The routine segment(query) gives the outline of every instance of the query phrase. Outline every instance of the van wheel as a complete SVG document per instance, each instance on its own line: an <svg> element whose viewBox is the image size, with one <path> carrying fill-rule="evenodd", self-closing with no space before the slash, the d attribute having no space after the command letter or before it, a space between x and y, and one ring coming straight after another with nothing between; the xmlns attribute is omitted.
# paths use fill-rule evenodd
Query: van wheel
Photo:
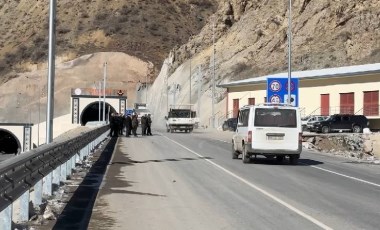
<svg viewBox="0 0 380 230"><path fill-rule="evenodd" d="M171 129L167 128L167 132L170 132L170 130Z"/></svg>
<svg viewBox="0 0 380 230"><path fill-rule="evenodd" d="M174 129L170 129L170 132L173 133L174 133Z"/></svg>
<svg viewBox="0 0 380 230"><path fill-rule="evenodd" d="M244 164L245 162L245 164L250 162L250 157L247 153L245 145L243 143L242 150L242 160Z"/></svg>
<svg viewBox="0 0 380 230"><path fill-rule="evenodd" d="M321 130L323 134L324 133L329 133L330 131L328 126L323 126Z"/></svg>
<svg viewBox="0 0 380 230"><path fill-rule="evenodd" d="M354 125L353 128L353 133L361 133L362 131L361 127L358 125Z"/></svg>
<svg viewBox="0 0 380 230"><path fill-rule="evenodd" d="M276 156L276 160L277 162L282 163L284 160L284 156Z"/></svg>
<svg viewBox="0 0 380 230"><path fill-rule="evenodd" d="M237 159L239 154L235 151L234 144L232 141L232 159Z"/></svg>
<svg viewBox="0 0 380 230"><path fill-rule="evenodd" d="M289 156L289 160L290 164L295 165L299 164L298 163L298 160L300 156L301 155L297 154L295 155L291 155Z"/></svg>

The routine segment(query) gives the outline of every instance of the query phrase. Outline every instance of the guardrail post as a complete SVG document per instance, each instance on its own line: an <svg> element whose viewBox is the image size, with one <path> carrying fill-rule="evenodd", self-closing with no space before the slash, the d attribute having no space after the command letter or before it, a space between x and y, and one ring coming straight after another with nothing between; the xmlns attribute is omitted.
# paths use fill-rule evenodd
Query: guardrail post
<svg viewBox="0 0 380 230"><path fill-rule="evenodd" d="M12 205L10 205L2 211L0 213L0 229L5 230L11 230L12 224Z"/></svg>
<svg viewBox="0 0 380 230"><path fill-rule="evenodd" d="M33 205L36 206L40 206L42 203L42 180L39 180L34 186L34 190L32 198Z"/></svg>
<svg viewBox="0 0 380 230"><path fill-rule="evenodd" d="M71 174L71 157L66 163L66 178L68 178Z"/></svg>
<svg viewBox="0 0 380 230"><path fill-rule="evenodd" d="M19 202L19 212L16 218L18 222L24 223L28 221L29 219L29 206L30 194L28 189L24 194L20 196L18 200L15 202Z"/></svg>
<svg viewBox="0 0 380 230"><path fill-rule="evenodd" d="M76 160L76 153L71 159L71 169L70 174L72 174L72 170L76 169L75 168Z"/></svg>
<svg viewBox="0 0 380 230"><path fill-rule="evenodd" d="M65 182L66 182L67 178L67 162L65 162L65 163L61 165L60 170L61 170L60 175L60 181Z"/></svg>
<svg viewBox="0 0 380 230"><path fill-rule="evenodd" d="M43 195L51 196L52 194L52 173L50 173L44 177L43 180Z"/></svg>
<svg viewBox="0 0 380 230"><path fill-rule="evenodd" d="M56 188L59 188L60 184L60 178L61 166L58 166L57 168L53 170L53 177L52 182L54 186L52 187Z"/></svg>

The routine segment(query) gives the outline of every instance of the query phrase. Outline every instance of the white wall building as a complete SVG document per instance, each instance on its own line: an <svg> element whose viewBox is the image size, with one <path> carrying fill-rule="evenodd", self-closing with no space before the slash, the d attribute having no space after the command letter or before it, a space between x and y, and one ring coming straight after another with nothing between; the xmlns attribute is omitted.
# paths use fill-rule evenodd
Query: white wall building
<svg viewBox="0 0 380 230"><path fill-rule="evenodd" d="M380 129L379 99L380 79L380 63L372 64L352 66L305 71L292 72L292 78L299 78L299 105L303 116L312 115L353 114L361 114L366 116L370 121L370 129ZM264 76L226 83L219 86L227 89L228 94L226 102L226 117L236 117L238 109L244 105L264 103L267 99L267 77L283 77L287 78L288 73L280 73L271 75Z"/></svg>

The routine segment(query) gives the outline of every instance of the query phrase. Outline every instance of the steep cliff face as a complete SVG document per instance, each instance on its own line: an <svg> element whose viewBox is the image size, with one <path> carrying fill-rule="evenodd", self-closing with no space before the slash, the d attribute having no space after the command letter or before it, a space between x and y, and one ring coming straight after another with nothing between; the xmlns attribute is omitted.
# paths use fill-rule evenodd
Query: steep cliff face
<svg viewBox="0 0 380 230"><path fill-rule="evenodd" d="M212 68L213 52L213 33L215 37L215 72L216 84L227 81L243 79L279 72L286 72L288 68L288 30L289 8L288 1L272 0L227 0L221 2L217 11L198 35L189 40L187 44L172 50L169 65L170 66L168 84L179 83L182 92L178 94L177 102L189 103L189 95L192 88L192 104L202 103L203 123L210 123L211 109L211 89L213 74ZM292 6L292 70L299 70L314 69L380 62L380 2L376 0L344 1L321 0L317 1L305 0L294 0ZM226 116L225 105L225 92L221 89L217 89L216 96L217 117L221 119ZM201 67L202 83L202 93L200 97L196 91L198 86L197 73L199 67Z"/></svg>
<svg viewBox="0 0 380 230"><path fill-rule="evenodd" d="M380 2L376 0L346 1L336 1L322 0L318 1L302 0L295 0L292 6L292 53L293 69L302 70L341 66L357 64L380 62ZM220 79L239 79L283 71L287 69L288 52L287 41L289 5L287 1L250 0L235 0L233 1L224 1L220 6L215 16L216 55L217 73ZM202 53L212 45L212 18L199 34L185 45L173 51L175 58L175 66L197 53Z"/></svg>

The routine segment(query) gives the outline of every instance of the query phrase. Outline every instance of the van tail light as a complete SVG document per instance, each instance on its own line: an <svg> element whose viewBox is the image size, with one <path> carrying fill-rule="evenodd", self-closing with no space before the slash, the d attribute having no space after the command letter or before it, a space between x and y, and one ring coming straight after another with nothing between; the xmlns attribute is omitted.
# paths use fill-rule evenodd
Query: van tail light
<svg viewBox="0 0 380 230"><path fill-rule="evenodd" d="M302 133L303 132L299 133L299 143L302 144Z"/></svg>
<svg viewBox="0 0 380 230"><path fill-rule="evenodd" d="M252 131L249 131L248 134L248 142L251 143L252 141Z"/></svg>

